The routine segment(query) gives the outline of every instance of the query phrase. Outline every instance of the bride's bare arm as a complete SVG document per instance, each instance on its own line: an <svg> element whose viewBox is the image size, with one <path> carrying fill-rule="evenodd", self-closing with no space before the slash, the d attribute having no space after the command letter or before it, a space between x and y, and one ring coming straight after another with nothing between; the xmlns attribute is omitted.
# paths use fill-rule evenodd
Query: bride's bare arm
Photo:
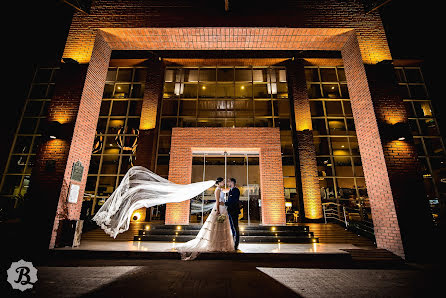
<svg viewBox="0 0 446 298"><path fill-rule="evenodd" d="M217 213L218 214L220 213L219 208L220 202L219 197L220 199L220 191L222 190L218 189L217 189L215 193L216 203L217 209L216 207Z"/></svg>

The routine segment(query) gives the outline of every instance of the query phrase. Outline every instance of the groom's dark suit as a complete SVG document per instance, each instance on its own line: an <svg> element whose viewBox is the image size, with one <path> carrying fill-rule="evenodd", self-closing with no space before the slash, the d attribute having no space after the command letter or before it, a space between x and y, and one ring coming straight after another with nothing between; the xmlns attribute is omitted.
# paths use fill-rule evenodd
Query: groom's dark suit
<svg viewBox="0 0 446 298"><path fill-rule="evenodd" d="M228 212L231 225L232 233L234 237L235 241L235 249L237 249L238 248L240 235L239 236L238 216L240 213L240 208L239 203L240 193L239 188L235 187L231 189L230 190L228 194L228 199L225 203Z"/></svg>

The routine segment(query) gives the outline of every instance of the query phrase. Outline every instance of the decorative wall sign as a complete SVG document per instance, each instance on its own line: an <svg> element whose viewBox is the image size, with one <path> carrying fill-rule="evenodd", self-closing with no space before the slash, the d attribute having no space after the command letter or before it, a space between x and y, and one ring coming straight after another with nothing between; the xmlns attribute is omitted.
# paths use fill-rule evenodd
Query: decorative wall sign
<svg viewBox="0 0 446 298"><path fill-rule="evenodd" d="M68 198L68 202L76 204L78 199L80 187L80 185L72 184L71 183Z"/></svg>
<svg viewBox="0 0 446 298"><path fill-rule="evenodd" d="M79 161L78 161L73 164L71 176L71 180L79 182L81 182L84 169L84 168L81 162Z"/></svg>

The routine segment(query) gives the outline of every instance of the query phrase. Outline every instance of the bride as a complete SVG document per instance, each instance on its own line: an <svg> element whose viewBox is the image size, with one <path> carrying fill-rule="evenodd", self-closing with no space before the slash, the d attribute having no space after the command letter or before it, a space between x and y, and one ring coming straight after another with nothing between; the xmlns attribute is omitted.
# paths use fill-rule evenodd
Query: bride
<svg viewBox="0 0 446 298"><path fill-rule="evenodd" d="M194 183L184 185L172 183L147 169L141 166L133 166L126 174L119 185L112 194L97 212L93 219L106 233L115 238L119 234L129 229L130 221L132 215L135 210L145 207L146 208L162 204L180 202L188 200L198 195L215 184L217 186L215 192L216 203L206 221L199 232L196 238L184 244L178 246L178 250L182 255L182 259L195 259L199 252L220 251L230 251L234 250L234 245L227 212L224 202L224 193L222 189L224 182L223 178L219 178L215 181L213 180Z"/></svg>
<svg viewBox="0 0 446 298"><path fill-rule="evenodd" d="M216 203L207 219L200 230L196 238L189 241L183 244L178 245L177 249L181 254L183 260L191 260L196 258L200 252L225 252L234 251L234 240L232 234L227 210L225 204L225 194L223 190L224 182L223 178L220 177L216 179L216 188L214 193L215 195Z"/></svg>

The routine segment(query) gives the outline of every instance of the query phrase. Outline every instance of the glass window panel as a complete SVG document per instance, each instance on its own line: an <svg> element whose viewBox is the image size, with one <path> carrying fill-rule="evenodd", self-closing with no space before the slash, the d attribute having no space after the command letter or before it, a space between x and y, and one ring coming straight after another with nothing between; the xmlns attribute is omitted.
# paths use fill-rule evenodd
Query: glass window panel
<svg viewBox="0 0 446 298"><path fill-rule="evenodd" d="M347 81L346 79L345 70L344 68L337 68L338 76L339 81Z"/></svg>
<svg viewBox="0 0 446 298"><path fill-rule="evenodd" d="M40 68L37 72L34 81L35 83L39 83L50 82L51 77L52 69Z"/></svg>
<svg viewBox="0 0 446 298"><path fill-rule="evenodd" d="M404 101L404 104L409 118L416 117L412 106L412 102L408 101Z"/></svg>
<svg viewBox="0 0 446 298"><path fill-rule="evenodd" d="M252 81L252 73L251 69L237 69L236 67L235 72L235 81Z"/></svg>
<svg viewBox="0 0 446 298"><path fill-rule="evenodd" d="M106 81L115 81L116 79L117 69L115 68L109 68L108 73L107 71Z"/></svg>
<svg viewBox="0 0 446 298"><path fill-rule="evenodd" d="M180 106L179 115L182 116L196 116L196 112L197 102L196 100L181 100L180 102Z"/></svg>
<svg viewBox="0 0 446 298"><path fill-rule="evenodd" d="M275 127L279 127L281 131L289 131L291 129L291 125L290 120L289 118L275 118Z"/></svg>
<svg viewBox="0 0 446 298"><path fill-rule="evenodd" d="M360 153L358 141L356 137L350 137L349 139L350 147L352 155L360 155Z"/></svg>
<svg viewBox="0 0 446 298"><path fill-rule="evenodd" d="M161 136L159 137L158 152L160 154L168 154L170 153L170 149L171 137L169 136Z"/></svg>
<svg viewBox="0 0 446 298"><path fill-rule="evenodd" d="M184 77L184 82L198 82L198 69L183 69Z"/></svg>
<svg viewBox="0 0 446 298"><path fill-rule="evenodd" d="M98 134L100 133L104 133L106 132L106 128L108 119L106 118L99 118L98 121L97 128L96 130Z"/></svg>
<svg viewBox="0 0 446 298"><path fill-rule="evenodd" d="M104 101L104 99L101 103L100 112L100 116L108 116L110 111L111 101Z"/></svg>
<svg viewBox="0 0 446 298"><path fill-rule="evenodd" d="M145 68L136 68L135 70L134 77L133 81L136 82L144 82L146 79L147 73L147 69Z"/></svg>
<svg viewBox="0 0 446 298"><path fill-rule="evenodd" d="M423 179L425 191L426 191L427 197L429 199L436 197L435 194L435 189L431 178L425 178L427 179Z"/></svg>
<svg viewBox="0 0 446 298"><path fill-rule="evenodd" d="M105 84L103 96L103 98L112 98L114 89L114 84Z"/></svg>
<svg viewBox="0 0 446 298"><path fill-rule="evenodd" d="M336 178L336 180L338 196L340 199L348 200L356 198L356 190L355 183L353 178Z"/></svg>
<svg viewBox="0 0 446 298"><path fill-rule="evenodd" d="M405 76L408 82L411 83L423 83L422 75L421 74L420 69L416 68L413 69L409 68L405 68Z"/></svg>
<svg viewBox="0 0 446 298"><path fill-rule="evenodd" d="M175 84L173 83L165 83L164 85L163 98L172 98L176 97L174 90L175 88Z"/></svg>
<svg viewBox="0 0 446 298"><path fill-rule="evenodd" d="M398 82L405 82L405 78L403 69L401 68L395 68L395 72L396 76Z"/></svg>
<svg viewBox="0 0 446 298"><path fill-rule="evenodd" d="M216 85L214 84L201 84L200 83L198 92L200 98L215 98L216 92Z"/></svg>
<svg viewBox="0 0 446 298"><path fill-rule="evenodd" d="M116 84L114 96L112 97L117 98L128 98L130 94L130 84Z"/></svg>
<svg viewBox="0 0 446 298"><path fill-rule="evenodd" d="M19 195L20 193L20 185L22 177L21 175L6 175L5 178L2 190L2 194L9 195Z"/></svg>
<svg viewBox="0 0 446 298"><path fill-rule="evenodd" d="M194 98L194 100L197 96L197 91L198 85L194 84L184 84L183 91L183 92L181 95L182 98Z"/></svg>
<svg viewBox="0 0 446 298"><path fill-rule="evenodd" d="M356 135L355 127L354 123L354 119L347 118L346 120L348 132L349 135Z"/></svg>
<svg viewBox="0 0 446 298"><path fill-rule="evenodd" d="M353 157L354 170L355 176L358 176L363 177L364 175L362 164L361 158L359 157Z"/></svg>
<svg viewBox="0 0 446 298"><path fill-rule="evenodd" d="M253 89L254 98L270 98L270 94L268 92L267 84L254 84Z"/></svg>
<svg viewBox="0 0 446 298"><path fill-rule="evenodd" d="M284 186L284 188L295 188L296 186L296 181L295 177L286 177L288 178L283 178Z"/></svg>
<svg viewBox="0 0 446 298"><path fill-rule="evenodd" d="M177 119L175 118L165 118L161 119L161 125L160 129L162 134L170 134L172 128L177 126Z"/></svg>
<svg viewBox="0 0 446 298"><path fill-rule="evenodd" d="M232 68L218 68L217 71L217 81L221 81L219 82L226 81L234 81L234 69Z"/></svg>
<svg viewBox="0 0 446 298"><path fill-rule="evenodd" d="M420 125L421 133L422 135L426 135L430 136L435 135L439 135L439 132L435 121L432 117L431 119L419 119L418 121Z"/></svg>
<svg viewBox="0 0 446 298"><path fill-rule="evenodd" d="M410 92L411 96L411 98L418 99L423 99L427 98L426 90L425 89L424 85L409 85Z"/></svg>
<svg viewBox="0 0 446 298"><path fill-rule="evenodd" d="M134 68L119 68L118 72L117 81L126 82L130 82L132 81L133 69Z"/></svg>
<svg viewBox="0 0 446 298"><path fill-rule="evenodd" d="M197 122L197 126L200 127L225 127L225 120L215 119L199 119Z"/></svg>
<svg viewBox="0 0 446 298"><path fill-rule="evenodd" d="M94 194L96 188L97 176L88 176L87 179L85 190L86 193Z"/></svg>
<svg viewBox="0 0 446 298"><path fill-rule="evenodd" d="M252 117L253 115L253 101L251 100L235 100L234 103L234 109L236 113L235 117Z"/></svg>
<svg viewBox="0 0 446 298"><path fill-rule="evenodd" d="M175 80L175 69L166 69L165 72L164 77L164 81L167 82L174 82Z"/></svg>
<svg viewBox="0 0 446 298"><path fill-rule="evenodd" d="M320 73L322 82L336 82L338 81L335 68L320 68Z"/></svg>
<svg viewBox="0 0 446 298"><path fill-rule="evenodd" d="M264 101L254 101L255 115L258 116L271 116L272 114L272 107L271 102L270 100L266 100Z"/></svg>
<svg viewBox="0 0 446 298"><path fill-rule="evenodd" d="M218 84L216 90L216 96L219 98L233 98L234 96L234 85L232 84Z"/></svg>
<svg viewBox="0 0 446 298"><path fill-rule="evenodd" d="M325 101L325 104L327 116L343 116L342 106L341 101Z"/></svg>
<svg viewBox="0 0 446 298"><path fill-rule="evenodd" d="M322 85L323 93L325 98L340 98L340 95L339 88L338 84L324 84Z"/></svg>
<svg viewBox="0 0 446 298"><path fill-rule="evenodd" d="M28 101L26 105L25 116L39 116L40 114L41 109L43 101Z"/></svg>
<svg viewBox="0 0 446 298"><path fill-rule="evenodd" d="M288 88L287 83L277 83L277 94L273 94L275 95L273 97L281 99L288 98Z"/></svg>
<svg viewBox="0 0 446 298"><path fill-rule="evenodd" d="M327 131L326 126L325 119L312 119L313 133L316 135L327 135Z"/></svg>
<svg viewBox="0 0 446 298"><path fill-rule="evenodd" d="M285 166L291 166L289 165L293 166L294 165L294 161L293 157L286 156L282 156L282 165Z"/></svg>
<svg viewBox="0 0 446 298"><path fill-rule="evenodd" d="M328 142L328 137L315 137L314 140L316 155L329 155L330 153Z"/></svg>
<svg viewBox="0 0 446 298"><path fill-rule="evenodd" d="M263 69L253 69L253 81L256 82L267 82L267 69L265 68Z"/></svg>
<svg viewBox="0 0 446 298"><path fill-rule="evenodd" d="M128 101L113 101L111 113L112 116L124 116L128 113L127 112Z"/></svg>
<svg viewBox="0 0 446 298"><path fill-rule="evenodd" d="M107 133L111 134L115 134L118 133L119 130L124 127L125 123L125 119L123 118L119 118L121 119L110 119Z"/></svg>
<svg viewBox="0 0 446 298"><path fill-rule="evenodd" d="M425 101L421 101L423 102L413 102L414 107L416 112L416 115L419 117L432 117L432 110L429 102Z"/></svg>
<svg viewBox="0 0 446 298"><path fill-rule="evenodd" d="M418 127L417 124L417 120L415 119L409 119L408 121L412 136L413 135L419 135Z"/></svg>
<svg viewBox="0 0 446 298"><path fill-rule="evenodd" d="M287 176L292 177L290 176L295 176L295 169L294 165L286 165L288 166L283 166L283 176Z"/></svg>
<svg viewBox="0 0 446 298"><path fill-rule="evenodd" d="M102 164L100 172L102 174L117 174L119 162L119 155L104 155L102 160Z"/></svg>
<svg viewBox="0 0 446 298"><path fill-rule="evenodd" d="M252 98L253 94L252 91L252 84L248 83L244 83L246 84L236 84L235 87L235 97L238 98Z"/></svg>
<svg viewBox="0 0 446 298"><path fill-rule="evenodd" d="M305 68L305 73L306 81L309 82L319 82L318 68Z"/></svg>
<svg viewBox="0 0 446 298"><path fill-rule="evenodd" d="M444 151L441 140L440 138L424 138L424 142L426 147L427 153L430 155L443 155L444 153Z"/></svg>
<svg viewBox="0 0 446 298"><path fill-rule="evenodd" d="M310 101L310 106L311 116L324 116L324 113L322 101Z"/></svg>
<svg viewBox="0 0 446 298"><path fill-rule="evenodd" d="M130 101L129 106L129 111L128 115L131 116L139 116L141 115L142 101L140 100L137 101L133 100L134 101Z"/></svg>
<svg viewBox="0 0 446 298"><path fill-rule="evenodd" d="M334 176L333 171L333 165L330 157L318 157L316 158L317 162L318 176Z"/></svg>
<svg viewBox="0 0 446 298"><path fill-rule="evenodd" d="M207 100L199 100L198 103L198 117L203 118L212 118L217 116L217 111L219 108L224 110L226 107L225 101Z"/></svg>
<svg viewBox="0 0 446 298"><path fill-rule="evenodd" d="M115 189L116 181L117 176L103 176L99 178L99 182L97 195L100 196L105 196L107 197L111 195Z"/></svg>
<svg viewBox="0 0 446 298"><path fill-rule="evenodd" d="M423 142L422 144L421 138L414 138L414 143L417 150L417 154L420 156L425 156L426 154L423 147Z"/></svg>
<svg viewBox="0 0 446 298"><path fill-rule="evenodd" d="M330 200L334 200L335 198L334 182L333 178L319 178L319 184L321 191L321 199L325 201Z"/></svg>
<svg viewBox="0 0 446 298"><path fill-rule="evenodd" d="M32 85L32 87L30 95L30 99L42 99L46 98L46 94L48 86L47 84L41 84L37 85Z"/></svg>
<svg viewBox="0 0 446 298"><path fill-rule="evenodd" d="M180 120L179 127L195 127L197 126L197 122L196 118L181 118L180 117L179 122Z"/></svg>
<svg viewBox="0 0 446 298"><path fill-rule="evenodd" d="M121 150L121 149L118 145L116 138L116 136L107 136L106 138L105 136L104 147L104 154L119 154Z"/></svg>
<svg viewBox="0 0 446 298"><path fill-rule="evenodd" d="M329 131L331 135L343 135L347 134L346 128L345 124L344 119L327 119L328 123Z"/></svg>
<svg viewBox="0 0 446 298"><path fill-rule="evenodd" d="M340 84L341 92L342 93L341 98L345 98L345 99L349 98L349 93L347 84Z"/></svg>
<svg viewBox="0 0 446 298"><path fill-rule="evenodd" d="M419 160L420 161L421 173L423 176L427 176L429 177L431 176L431 172L430 172L427 160L425 157L420 157Z"/></svg>
<svg viewBox="0 0 446 298"><path fill-rule="evenodd" d="M164 100L162 103L162 115L167 116L176 116L178 112L178 100Z"/></svg>
<svg viewBox="0 0 446 298"><path fill-rule="evenodd" d="M28 156L29 155L12 155L10 159L10 162L7 171L7 173L23 173L26 164L26 160Z"/></svg>
<svg viewBox="0 0 446 298"><path fill-rule="evenodd" d="M36 126L37 124L37 118L23 118L20 126L19 133L22 134L33 134Z"/></svg>
<svg viewBox="0 0 446 298"><path fill-rule="evenodd" d="M343 102L344 112L345 116L351 116L349 117L353 116L351 105L350 101L343 101L342 104Z"/></svg>
<svg viewBox="0 0 446 298"><path fill-rule="evenodd" d="M89 169L89 174L97 174L99 171L100 160L101 156L99 155L92 155L91 157Z"/></svg>
<svg viewBox="0 0 446 298"><path fill-rule="evenodd" d="M255 126L258 127L273 127L273 122L272 118L256 118L255 121Z"/></svg>
<svg viewBox="0 0 446 298"><path fill-rule="evenodd" d="M199 80L202 81L216 81L216 69L214 68L207 69L205 68L201 68L199 72Z"/></svg>
<svg viewBox="0 0 446 298"><path fill-rule="evenodd" d="M273 101L275 115L282 117L289 117L290 113L290 105L289 101L285 100L280 100L278 101Z"/></svg>
<svg viewBox="0 0 446 298"><path fill-rule="evenodd" d="M122 156L121 157L121 165L119 173L122 174L126 174L128 170L129 170L132 165L131 163L132 159L132 156L128 155L124 155Z"/></svg>
<svg viewBox="0 0 446 298"><path fill-rule="evenodd" d="M400 85L399 86L399 91L401 95L404 99L410 98L409 93L408 86L406 84L402 84Z"/></svg>
<svg viewBox="0 0 446 298"><path fill-rule="evenodd" d="M250 118L251 119L242 119L236 118L235 122L235 126L238 127L254 127L255 125L254 123L254 119Z"/></svg>
<svg viewBox="0 0 446 298"><path fill-rule="evenodd" d="M333 151L333 155L350 155L349 148L348 138L342 137L333 137L329 140L331 140L332 149Z"/></svg>
<svg viewBox="0 0 446 298"><path fill-rule="evenodd" d="M136 129L139 129L140 125L140 119L139 117L137 118L128 118L127 123L127 134L134 134L136 133Z"/></svg>
<svg viewBox="0 0 446 298"><path fill-rule="evenodd" d="M308 95L310 99L321 98L322 98L322 94L320 85L318 84L309 84L308 87Z"/></svg>
<svg viewBox="0 0 446 298"><path fill-rule="evenodd" d="M142 84L133 84L132 90L132 94L131 97L134 98L143 98L144 94L144 85Z"/></svg>
<svg viewBox="0 0 446 298"><path fill-rule="evenodd" d="M351 162L351 158L347 156L343 157L334 156L334 162L335 166L336 176L345 177L349 177L353 176L353 170Z"/></svg>

